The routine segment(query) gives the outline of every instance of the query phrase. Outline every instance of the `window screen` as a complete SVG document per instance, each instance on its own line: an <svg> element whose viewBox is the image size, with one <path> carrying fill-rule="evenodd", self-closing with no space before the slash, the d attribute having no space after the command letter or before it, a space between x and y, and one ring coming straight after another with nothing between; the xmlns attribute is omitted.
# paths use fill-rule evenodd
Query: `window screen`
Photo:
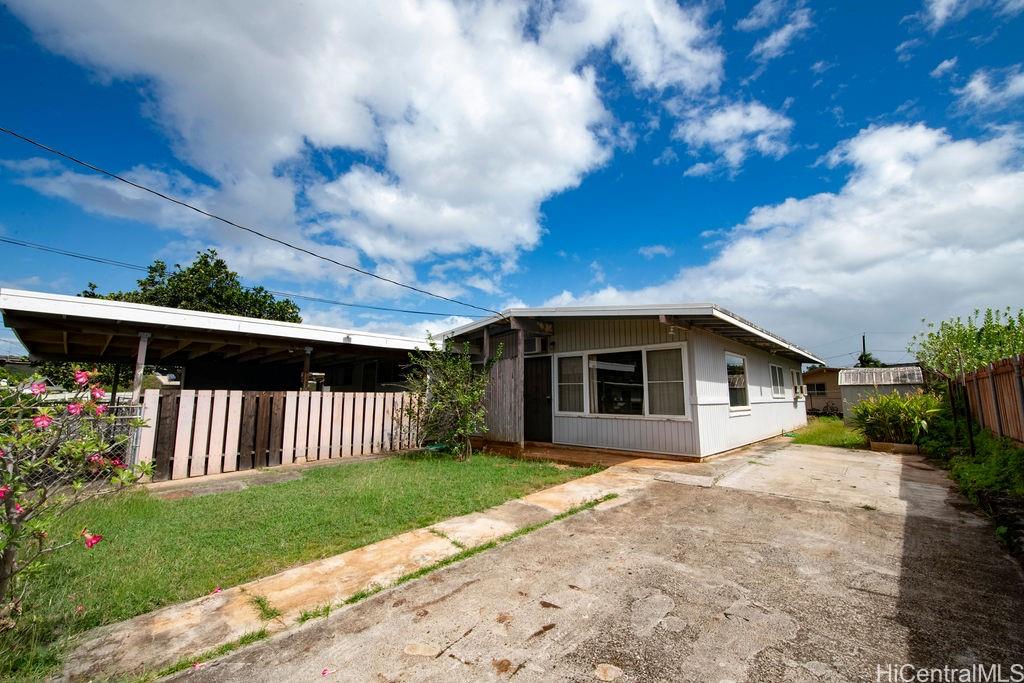
<svg viewBox="0 0 1024 683"><path fill-rule="evenodd" d="M558 410L565 412L583 412L584 407L583 388L583 356L558 357Z"/></svg>
<svg viewBox="0 0 1024 683"><path fill-rule="evenodd" d="M590 387L590 410L591 414L642 415L644 411L644 386L642 352L641 350L589 355Z"/></svg>
<svg viewBox="0 0 1024 683"><path fill-rule="evenodd" d="M685 415L685 399L682 354L679 348L647 351L648 397L648 414L653 415Z"/></svg>
<svg viewBox="0 0 1024 683"><path fill-rule="evenodd" d="M727 373L729 401L730 407L748 407L749 405L747 382L747 377L744 357L726 353L725 357Z"/></svg>

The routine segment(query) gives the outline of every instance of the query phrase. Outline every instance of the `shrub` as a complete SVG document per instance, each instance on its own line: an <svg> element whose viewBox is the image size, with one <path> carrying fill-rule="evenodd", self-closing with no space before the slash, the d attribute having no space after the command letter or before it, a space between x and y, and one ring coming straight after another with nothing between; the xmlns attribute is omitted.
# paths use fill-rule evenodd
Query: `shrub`
<svg viewBox="0 0 1024 683"><path fill-rule="evenodd" d="M44 383L30 381L0 389L0 631L13 627L21 609L26 586L35 568L45 556L76 543L78 539L52 539L47 530L53 520L84 500L118 490L138 481L149 468L129 467L113 453L116 448L124 445L129 437L112 429L114 417L106 414L104 390L90 380L90 373L79 370L72 376L77 390L68 403L46 402ZM84 527L79 535L86 549L90 549L103 539L101 535ZM141 421L133 421L132 427L141 426Z"/></svg>
<svg viewBox="0 0 1024 683"><path fill-rule="evenodd" d="M500 344L494 356L480 367L474 369L467 346L462 352L441 348L431 338L429 351L415 351L410 354L411 365L407 375L407 384L412 400L406 411L418 443L437 445L451 453L459 460L465 460L472 452L471 438L486 431L486 409L484 404L491 366L502 353Z"/></svg>
<svg viewBox="0 0 1024 683"><path fill-rule="evenodd" d="M927 431L930 420L940 412L941 402L935 395L921 392L910 394L902 394L894 390L891 394L875 393L854 406L851 411L851 420L871 441L897 443L917 443L923 434Z"/></svg>

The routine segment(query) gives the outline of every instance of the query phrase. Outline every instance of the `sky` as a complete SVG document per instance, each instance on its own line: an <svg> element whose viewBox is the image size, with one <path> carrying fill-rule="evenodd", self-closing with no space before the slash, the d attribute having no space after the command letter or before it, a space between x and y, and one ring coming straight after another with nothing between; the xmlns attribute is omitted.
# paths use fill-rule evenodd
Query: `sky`
<svg viewBox="0 0 1024 683"><path fill-rule="evenodd" d="M0 124L134 180L338 261L487 309L544 305L717 303L839 365L852 363L865 333L870 351L890 362L907 361L906 345L925 319L940 320L990 306L1020 306L1024 297L1024 64L1024 0L938 0L820 4L791 0L685 3L668 0L413 1L366 3L309 0L297 6L249 1L155 3L102 0L8 0L0 6ZM135 264L188 263L199 249L216 248L248 284L340 301L447 314L436 316L390 313L299 301L305 322L415 335L467 322L481 311L398 288L225 226L0 134L0 235ZM103 291L131 288L138 272L1 243L0 286L75 294L92 281ZM5 329L0 350L18 350Z"/></svg>

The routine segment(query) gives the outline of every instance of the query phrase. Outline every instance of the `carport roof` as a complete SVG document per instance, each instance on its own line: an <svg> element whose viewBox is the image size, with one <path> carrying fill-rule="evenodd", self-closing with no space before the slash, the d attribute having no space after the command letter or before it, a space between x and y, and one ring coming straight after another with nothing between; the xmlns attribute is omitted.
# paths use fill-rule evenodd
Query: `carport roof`
<svg viewBox="0 0 1024 683"><path fill-rule="evenodd" d="M32 356L40 359L94 361L132 361L136 354L140 333L150 333L149 358L154 362L172 365L212 353L240 361L263 359L285 360L300 359L303 348L312 347L317 357L358 355L373 350L387 349L405 351L425 346L425 340L313 325L291 323L106 300L0 288L0 304L5 326L10 327Z"/></svg>
<svg viewBox="0 0 1024 683"><path fill-rule="evenodd" d="M656 318L666 323L683 327L697 327L731 339L802 362L824 364L823 360L790 342L715 304L700 303L696 304L673 304L521 308L508 309L501 314L459 327L444 333L443 338L461 337L472 334L492 324L497 324L517 318L525 319L588 318L597 319Z"/></svg>

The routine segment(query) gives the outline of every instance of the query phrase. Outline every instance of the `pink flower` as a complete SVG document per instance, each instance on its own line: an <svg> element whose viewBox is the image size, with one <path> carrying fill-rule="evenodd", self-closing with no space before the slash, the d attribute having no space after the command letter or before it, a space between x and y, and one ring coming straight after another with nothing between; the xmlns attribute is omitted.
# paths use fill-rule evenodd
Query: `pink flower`
<svg viewBox="0 0 1024 683"><path fill-rule="evenodd" d="M114 458L110 461L112 466L118 469L124 469L125 467L124 463L118 458Z"/></svg>
<svg viewBox="0 0 1024 683"><path fill-rule="evenodd" d="M202 668L206 665L202 662L195 662L192 666L193 669L197 670Z"/></svg>
<svg viewBox="0 0 1024 683"><path fill-rule="evenodd" d="M0 448L0 458L4 457L6 454L7 453L3 450L5 449Z"/></svg>
<svg viewBox="0 0 1024 683"><path fill-rule="evenodd" d="M33 418L33 423L35 427L41 429L45 429L49 427L53 422L53 418L48 415L42 414Z"/></svg>
<svg viewBox="0 0 1024 683"><path fill-rule="evenodd" d="M23 513L25 509L20 505L21 504L16 502L14 506L14 509L15 513L19 514L19 515Z"/></svg>
<svg viewBox="0 0 1024 683"><path fill-rule="evenodd" d="M81 533L84 539L86 549L92 549L96 545L103 539L102 535L96 534L91 534L87 529L83 529Z"/></svg>
<svg viewBox="0 0 1024 683"><path fill-rule="evenodd" d="M75 608L75 613L80 615L80 614L84 613L85 609L84 605L78 604Z"/></svg>
<svg viewBox="0 0 1024 683"><path fill-rule="evenodd" d="M104 415L107 411L107 406L104 404L95 404L95 411L97 415Z"/></svg>
<svg viewBox="0 0 1024 683"><path fill-rule="evenodd" d="M103 388L98 386L94 386L91 390L91 395L94 400L99 400L104 398L106 394Z"/></svg>
<svg viewBox="0 0 1024 683"><path fill-rule="evenodd" d="M211 593L211 595L218 594L222 592L222 588L219 586L218 585Z"/></svg>
<svg viewBox="0 0 1024 683"><path fill-rule="evenodd" d="M94 464L102 463L103 459L98 453L94 453L88 457L87 462Z"/></svg>
<svg viewBox="0 0 1024 683"><path fill-rule="evenodd" d="M338 670L331 670L327 668L324 668L321 672L321 677L326 677L334 673Z"/></svg>
<svg viewBox="0 0 1024 683"><path fill-rule="evenodd" d="M38 383L32 383L30 387L30 392L35 396L39 396L43 394L47 391L45 383L40 382Z"/></svg>
<svg viewBox="0 0 1024 683"><path fill-rule="evenodd" d="M79 370L74 371L74 381L80 385L84 385L88 383L90 375L87 371Z"/></svg>
<svg viewBox="0 0 1024 683"><path fill-rule="evenodd" d="M4 499L11 489L10 485L4 485L0 487L0 500Z"/></svg>
<svg viewBox="0 0 1024 683"><path fill-rule="evenodd" d="M79 403L71 403L67 405L67 412L72 415L76 416L81 414L83 405Z"/></svg>

